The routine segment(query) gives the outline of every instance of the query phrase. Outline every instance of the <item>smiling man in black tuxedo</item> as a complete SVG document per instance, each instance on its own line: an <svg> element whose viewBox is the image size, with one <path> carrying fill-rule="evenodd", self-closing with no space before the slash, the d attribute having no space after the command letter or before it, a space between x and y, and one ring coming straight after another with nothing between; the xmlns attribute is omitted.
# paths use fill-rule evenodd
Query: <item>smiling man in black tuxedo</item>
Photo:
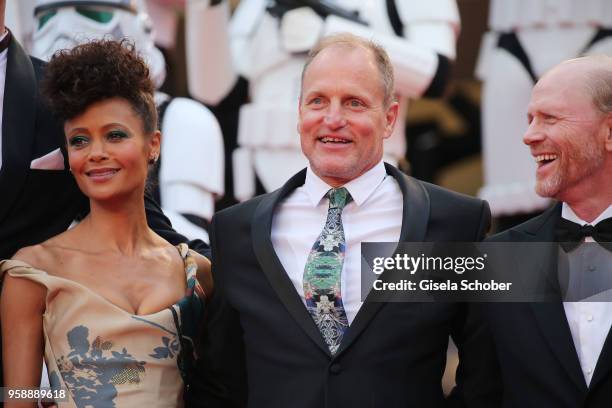
<svg viewBox="0 0 612 408"><path fill-rule="evenodd" d="M1 127L0 134L0 259L10 258L19 248L41 242L65 230L77 216L88 212L88 201L78 188L68 169L63 128L46 107L39 94L38 84L44 73L44 62L28 56L21 46L5 27L4 20L6 0L0 0L0 96ZM157 204L147 196L146 202L148 223L153 229L171 243L187 242L186 238L175 232ZM200 240L189 242L191 248L208 256L208 247Z"/></svg>
<svg viewBox="0 0 612 408"><path fill-rule="evenodd" d="M556 198L560 202L538 217L493 237L491 241L514 242L563 242L562 246L541 254L540 265L553 265L556 282L558 269L569 269L569 280L558 274L559 288L565 288L563 281L575 282L596 279L597 274L610 275L612 262L611 244L593 245L579 245L585 241L612 242L612 57L592 56L567 61L554 68L540 79L533 90L528 110L529 127L522 140L528 145L537 164L536 191L540 196ZM491 327L494 333L505 386L505 406L549 408L612 407L612 302L568 302L559 290L559 301L550 303L500 304L488 305ZM529 273L547 272L540 268ZM566 267L581 264L582 268Z"/></svg>
<svg viewBox="0 0 612 408"><path fill-rule="evenodd" d="M298 127L302 148L310 166L293 176L281 189L219 212L213 220L212 243L216 293L209 308L208 334L203 344L203 384L193 389L192 404L204 407L354 407L497 407L497 378L481 376L489 364L495 365L494 353L486 329L465 304L441 303L380 303L361 300L360 245L361 241L481 241L489 225L490 215L487 203L410 178L382 161L383 141L390 136L399 110L393 95L393 71L386 52L374 43L346 34L327 38L312 50L303 71ZM441 384L450 333L459 347L460 360L456 388L448 399L443 395ZM206 384L211 380L221 380L226 387L214 389Z"/></svg>

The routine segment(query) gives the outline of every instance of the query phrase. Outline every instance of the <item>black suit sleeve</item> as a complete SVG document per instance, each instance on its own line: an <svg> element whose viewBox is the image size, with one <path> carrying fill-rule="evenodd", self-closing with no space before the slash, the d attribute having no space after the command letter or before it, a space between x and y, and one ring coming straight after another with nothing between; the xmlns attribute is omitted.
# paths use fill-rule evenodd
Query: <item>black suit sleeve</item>
<svg viewBox="0 0 612 408"><path fill-rule="evenodd" d="M447 407L458 408L494 408L501 407L502 395L502 384L500 370L491 333L486 322L482 305L474 303L462 303L457 305L458 310L451 329L451 335L457 346L459 353L459 364L456 374L456 386L448 399Z"/></svg>
<svg viewBox="0 0 612 408"><path fill-rule="evenodd" d="M237 311L232 308L225 297L223 261L219 256L218 237L218 217L213 217L211 228L212 270L215 286L215 291L207 307L206 321L203 333L200 338L199 352L200 356L197 365L191 388L187 393L186 402L188 407L215 408L242 408L247 406L247 385L245 356L242 330Z"/></svg>
<svg viewBox="0 0 612 408"><path fill-rule="evenodd" d="M180 243L188 243L189 247L210 259L211 252L209 246L199 239L190 241L185 237L174 230L168 218L163 213L158 204L147 194L145 194L145 205L147 220L150 227L157 233L172 244L176 245Z"/></svg>
<svg viewBox="0 0 612 408"><path fill-rule="evenodd" d="M481 203L480 216L480 220L477 232L476 233L475 242L480 242L483 240L490 229L491 223L491 214L489 205L487 201L482 201Z"/></svg>
<svg viewBox="0 0 612 408"><path fill-rule="evenodd" d="M451 335L457 346L459 354L459 364L456 374L456 381L457 385L449 397L447 403L448 407L459 408L494 408L501 407L502 395L502 388L501 375L495 350L493 339L484 315L483 305L476 303L459 303L457 307L457 311L452 324ZM489 229L491 216L488 203L484 200L481 204L479 221L473 237L473 241L482 241Z"/></svg>

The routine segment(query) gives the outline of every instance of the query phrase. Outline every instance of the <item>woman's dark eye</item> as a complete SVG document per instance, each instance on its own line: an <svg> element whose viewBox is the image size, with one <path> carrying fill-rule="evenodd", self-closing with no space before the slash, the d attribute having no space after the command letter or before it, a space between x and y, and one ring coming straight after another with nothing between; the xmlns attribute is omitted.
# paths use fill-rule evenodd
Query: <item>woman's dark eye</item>
<svg viewBox="0 0 612 408"><path fill-rule="evenodd" d="M128 137L128 136L125 132L121 131L110 131L107 136L109 140L114 141L118 141Z"/></svg>
<svg viewBox="0 0 612 408"><path fill-rule="evenodd" d="M88 138L84 136L75 136L69 139L69 145L72 147L77 147L75 148L81 147L87 144L88 140Z"/></svg>

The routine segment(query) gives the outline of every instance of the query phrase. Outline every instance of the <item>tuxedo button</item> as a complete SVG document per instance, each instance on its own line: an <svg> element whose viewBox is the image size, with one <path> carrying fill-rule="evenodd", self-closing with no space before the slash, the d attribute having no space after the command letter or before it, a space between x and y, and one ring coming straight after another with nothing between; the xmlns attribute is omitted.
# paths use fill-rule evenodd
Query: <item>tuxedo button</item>
<svg viewBox="0 0 612 408"><path fill-rule="evenodd" d="M594 272L596 270L596 266L592 265L588 266L588 271L590 272Z"/></svg>
<svg viewBox="0 0 612 408"><path fill-rule="evenodd" d="M330 373L336 375L341 373L342 369L341 365L337 363L333 363L329 368Z"/></svg>

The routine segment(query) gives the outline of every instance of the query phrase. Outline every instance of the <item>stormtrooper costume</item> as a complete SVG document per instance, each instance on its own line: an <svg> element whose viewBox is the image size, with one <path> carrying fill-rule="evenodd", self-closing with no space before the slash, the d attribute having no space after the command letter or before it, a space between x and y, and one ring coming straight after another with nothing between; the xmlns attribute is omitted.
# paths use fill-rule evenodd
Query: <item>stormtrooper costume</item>
<svg viewBox="0 0 612 408"><path fill-rule="evenodd" d="M5 10L5 22L12 34L27 51L31 50L32 32L33 34L35 21L32 17L32 10L34 9L36 0L26 0L12 1L6 1Z"/></svg>
<svg viewBox="0 0 612 408"><path fill-rule="evenodd" d="M201 239L208 243L207 225L213 215L215 197L223 196L223 143L220 128L213 114L199 102L185 98L174 98L157 91L155 97L160 113L160 129L162 133L161 159L157 183L152 183L157 190L152 193L161 198L160 204L176 230L191 239ZM127 0L73 0L69 1L37 0L34 13L37 23L33 36L32 55L48 60L54 52L60 49L71 48L90 39L112 36L117 39L126 37L132 40L150 68L152 79L158 89L165 78L165 63L161 52L153 45L152 28L142 2Z"/></svg>
<svg viewBox="0 0 612 408"><path fill-rule="evenodd" d="M608 0L492 0L489 19L490 31L484 38L476 74L484 81L482 98L483 152L485 184L479 193L480 197L488 201L494 216L501 217L530 213L546 208L548 200L537 196L534 190L536 164L521 139L527 128L527 107L533 85L545 72L561 61L585 54L612 54L612 3Z"/></svg>
<svg viewBox="0 0 612 408"><path fill-rule="evenodd" d="M323 36L339 32L348 32L374 40L388 51L395 70L396 88L402 113L406 109L408 99L439 92L446 79L450 62L455 58L455 46L459 28L458 8L454 0L433 0L426 2L410 0L317 0L346 12L356 18L344 18L332 13L320 15L312 8L299 5L307 3L297 0L289 2L297 5L280 14L272 12L276 3L265 0L242 0L230 20L228 1L188 0L186 15L189 89L192 95L207 104L216 105L229 95L241 76L249 82L249 102L241 107L238 128L238 148L233 152L235 197L240 200L249 199L255 192L255 175L268 192L281 186L289 176L306 166L307 162L301 151L297 126L297 103L300 91L300 75L307 51ZM385 160L395 165L404 158L406 150L405 121L403 113L398 119L393 135L385 143Z"/></svg>

